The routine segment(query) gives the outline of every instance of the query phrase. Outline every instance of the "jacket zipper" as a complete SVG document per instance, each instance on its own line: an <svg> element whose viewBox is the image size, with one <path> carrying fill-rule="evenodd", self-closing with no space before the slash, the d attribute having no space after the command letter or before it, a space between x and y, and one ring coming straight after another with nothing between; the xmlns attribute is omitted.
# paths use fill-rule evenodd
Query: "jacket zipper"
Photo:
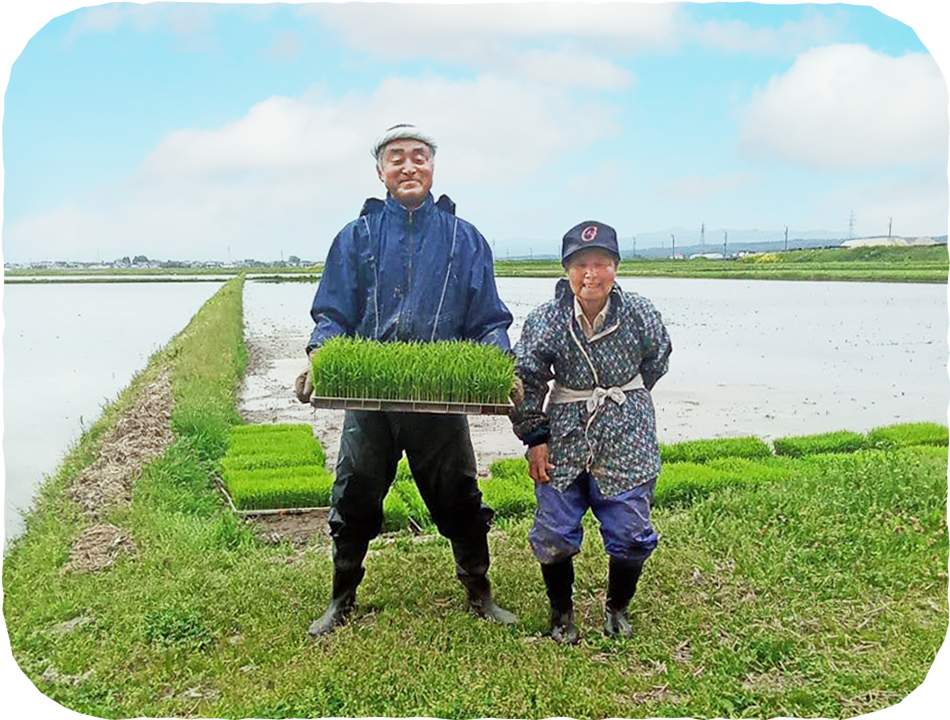
<svg viewBox="0 0 950 720"><path fill-rule="evenodd" d="M405 293L402 299L403 305L400 313L399 332L397 336L401 334L404 340L407 336L405 330L407 323L410 319L406 317L406 313L409 306L409 300L412 291L413 275L414 233L414 211L409 210L408 213L409 237L409 252Z"/></svg>

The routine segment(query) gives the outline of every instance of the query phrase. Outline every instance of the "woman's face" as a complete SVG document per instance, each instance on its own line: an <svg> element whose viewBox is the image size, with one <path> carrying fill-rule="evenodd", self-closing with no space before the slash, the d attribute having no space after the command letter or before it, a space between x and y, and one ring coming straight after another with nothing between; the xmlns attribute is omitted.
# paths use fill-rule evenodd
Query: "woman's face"
<svg viewBox="0 0 950 720"><path fill-rule="evenodd" d="M613 286L617 269L617 263L612 254L597 248L591 248L580 251L569 258L567 268L567 272L569 283L573 292L580 300L595 303L601 303L605 302Z"/></svg>

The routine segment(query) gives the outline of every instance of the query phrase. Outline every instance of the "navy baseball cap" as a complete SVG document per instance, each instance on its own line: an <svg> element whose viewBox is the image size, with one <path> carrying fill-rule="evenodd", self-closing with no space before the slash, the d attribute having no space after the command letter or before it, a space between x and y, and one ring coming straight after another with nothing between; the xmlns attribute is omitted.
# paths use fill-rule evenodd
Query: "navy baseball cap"
<svg viewBox="0 0 950 720"><path fill-rule="evenodd" d="M575 226L564 235L562 242L562 265L566 265L569 258L577 252L590 248L599 248L612 254L619 263L620 256L616 232L612 227L596 221L585 221Z"/></svg>

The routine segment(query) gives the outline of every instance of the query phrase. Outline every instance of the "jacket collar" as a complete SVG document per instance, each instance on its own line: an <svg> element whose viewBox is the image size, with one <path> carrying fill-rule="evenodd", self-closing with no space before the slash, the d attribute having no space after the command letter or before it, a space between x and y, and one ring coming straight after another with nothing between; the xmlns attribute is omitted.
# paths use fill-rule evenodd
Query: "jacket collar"
<svg viewBox="0 0 950 720"><path fill-rule="evenodd" d="M388 193L384 205L386 211L394 215L404 222L408 222L411 216L414 223L418 222L424 219L430 211L434 203L431 193L428 193L423 203L417 208L411 211L407 209L394 198L391 194Z"/></svg>

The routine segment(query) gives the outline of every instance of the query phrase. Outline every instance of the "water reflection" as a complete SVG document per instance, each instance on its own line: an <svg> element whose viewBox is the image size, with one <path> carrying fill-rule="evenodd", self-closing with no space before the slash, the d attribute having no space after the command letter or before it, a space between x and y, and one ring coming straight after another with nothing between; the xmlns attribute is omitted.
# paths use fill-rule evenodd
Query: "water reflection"
<svg viewBox="0 0 950 720"><path fill-rule="evenodd" d="M46 474L52 473L81 432L99 417L102 407L114 398L146 364L149 356L179 332L207 299L221 286L221 282L163 284L5 285L3 299L4 329L3 340L4 362L3 392L5 496L5 538L14 537L22 528L18 510L29 505L34 489Z"/></svg>

